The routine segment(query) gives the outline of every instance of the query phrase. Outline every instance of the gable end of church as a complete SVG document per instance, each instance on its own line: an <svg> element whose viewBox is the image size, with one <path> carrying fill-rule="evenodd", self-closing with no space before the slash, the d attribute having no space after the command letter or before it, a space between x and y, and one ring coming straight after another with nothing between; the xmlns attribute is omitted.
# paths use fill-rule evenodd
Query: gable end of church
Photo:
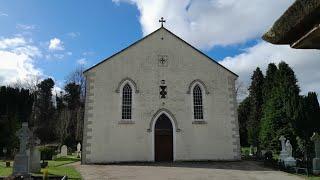
<svg viewBox="0 0 320 180"><path fill-rule="evenodd" d="M181 41L185 44L187 45L200 54L204 56L211 61L216 64L220 67L224 69L228 72L232 74L236 79L238 76L238 75L227 68L219 63L215 60L210 57L204 53L187 42L169 30L164 27L160 27L160 28L156 30L148 35L135 42L127 47L116 53L105 59L93 66L84 71L84 75L85 74L98 66L103 63L109 60L127 50L131 47L139 43L148 38L162 29L164 30L175 37L176 38Z"/></svg>

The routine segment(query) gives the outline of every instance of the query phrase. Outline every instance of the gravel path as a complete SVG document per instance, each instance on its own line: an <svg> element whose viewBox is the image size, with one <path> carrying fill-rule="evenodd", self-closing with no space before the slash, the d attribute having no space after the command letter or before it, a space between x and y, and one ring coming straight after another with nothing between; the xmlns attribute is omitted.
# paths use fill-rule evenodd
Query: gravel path
<svg viewBox="0 0 320 180"><path fill-rule="evenodd" d="M305 178L274 170L260 166L259 163L250 161L242 161L240 162L212 162L208 163L202 162L201 163L193 162L165 163L136 163L128 164L106 165L80 165L80 163L72 164L81 174L86 180L137 180L162 180L166 179L171 180L241 180L239 179L248 180L300 180Z"/></svg>

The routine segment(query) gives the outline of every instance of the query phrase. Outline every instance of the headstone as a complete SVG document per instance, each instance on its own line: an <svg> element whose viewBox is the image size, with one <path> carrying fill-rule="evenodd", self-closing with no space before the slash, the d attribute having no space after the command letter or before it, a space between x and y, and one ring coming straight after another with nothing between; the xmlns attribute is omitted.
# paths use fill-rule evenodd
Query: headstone
<svg viewBox="0 0 320 180"><path fill-rule="evenodd" d="M284 158L285 160L288 156L289 158L289 156L286 150L285 146L285 142L286 138L283 136L282 135L279 139L279 140L281 143L281 151L279 157L279 161L284 161Z"/></svg>
<svg viewBox="0 0 320 180"><path fill-rule="evenodd" d="M252 156L253 156L253 153L254 149L252 145L251 144L250 149L249 155Z"/></svg>
<svg viewBox="0 0 320 180"><path fill-rule="evenodd" d="M30 172L35 173L36 173L40 172L41 168L41 154L37 147L36 149L35 147L31 149L26 150L30 152L27 153L29 157L29 164Z"/></svg>
<svg viewBox="0 0 320 180"><path fill-rule="evenodd" d="M311 138L311 139L314 143L316 157L314 158L313 159L313 174L315 175L319 175L320 173L320 135L318 133L314 133L312 137Z"/></svg>
<svg viewBox="0 0 320 180"><path fill-rule="evenodd" d="M65 145L64 144L61 148L60 157L66 157L67 155L67 146Z"/></svg>
<svg viewBox="0 0 320 180"><path fill-rule="evenodd" d="M31 135L29 139L29 162L30 172L31 172L35 173L40 172L41 168L41 154L38 148L35 147L40 144L40 141L32 132Z"/></svg>
<svg viewBox="0 0 320 180"><path fill-rule="evenodd" d="M29 164L29 158L26 151L27 146L29 138L31 133L29 129L28 128L28 123L24 122L23 124L22 122L22 128L16 132L17 137L18 135L20 145L19 147L19 151L16 155L14 159L13 174L15 176L19 176L30 177Z"/></svg>
<svg viewBox="0 0 320 180"><path fill-rule="evenodd" d="M288 157L284 159L285 168L286 167L292 167L296 166L296 161L292 156L292 145L291 145L289 140L287 140L285 146L288 156Z"/></svg>
<svg viewBox="0 0 320 180"><path fill-rule="evenodd" d="M77 157L80 158L81 156L81 146L80 141L77 145Z"/></svg>

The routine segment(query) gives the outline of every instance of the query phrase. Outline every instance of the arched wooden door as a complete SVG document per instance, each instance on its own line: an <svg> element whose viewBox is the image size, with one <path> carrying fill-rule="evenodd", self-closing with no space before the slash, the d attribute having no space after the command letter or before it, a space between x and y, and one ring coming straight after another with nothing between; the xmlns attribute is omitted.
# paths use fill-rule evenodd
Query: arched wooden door
<svg viewBox="0 0 320 180"><path fill-rule="evenodd" d="M173 128L170 119L164 114L163 114L156 120L155 129L155 161L173 161Z"/></svg>

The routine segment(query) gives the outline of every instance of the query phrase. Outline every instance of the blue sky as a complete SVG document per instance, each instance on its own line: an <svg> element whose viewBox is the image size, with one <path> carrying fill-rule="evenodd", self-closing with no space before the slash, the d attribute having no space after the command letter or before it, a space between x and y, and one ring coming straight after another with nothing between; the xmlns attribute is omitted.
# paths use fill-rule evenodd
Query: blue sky
<svg viewBox="0 0 320 180"><path fill-rule="evenodd" d="M13 0L9 1L0 1L0 84L9 84L19 79L24 80L31 75L38 74L44 77L53 77L61 88L66 76L80 64L87 68L112 55L160 27L158 20L163 15L167 21L166 27L214 59L240 75L240 80L248 84L251 72L255 67L259 66L263 69L271 62L278 62L283 59L296 70L299 81L300 80L303 92L311 90L319 92L320 87L314 82L320 79L320 75L316 76L312 81L308 81L302 74L306 72L307 63L318 68L320 64L313 60L320 57L316 51L298 51L282 46L274 46L262 41L260 37L294 0L272 0L267 2L260 0L254 2L247 0L193 0L170 1L166 0L118 0L108 1L104 0L78 1L73 0L67 1L20 1ZM305 59L306 63L301 65L298 58Z"/></svg>

